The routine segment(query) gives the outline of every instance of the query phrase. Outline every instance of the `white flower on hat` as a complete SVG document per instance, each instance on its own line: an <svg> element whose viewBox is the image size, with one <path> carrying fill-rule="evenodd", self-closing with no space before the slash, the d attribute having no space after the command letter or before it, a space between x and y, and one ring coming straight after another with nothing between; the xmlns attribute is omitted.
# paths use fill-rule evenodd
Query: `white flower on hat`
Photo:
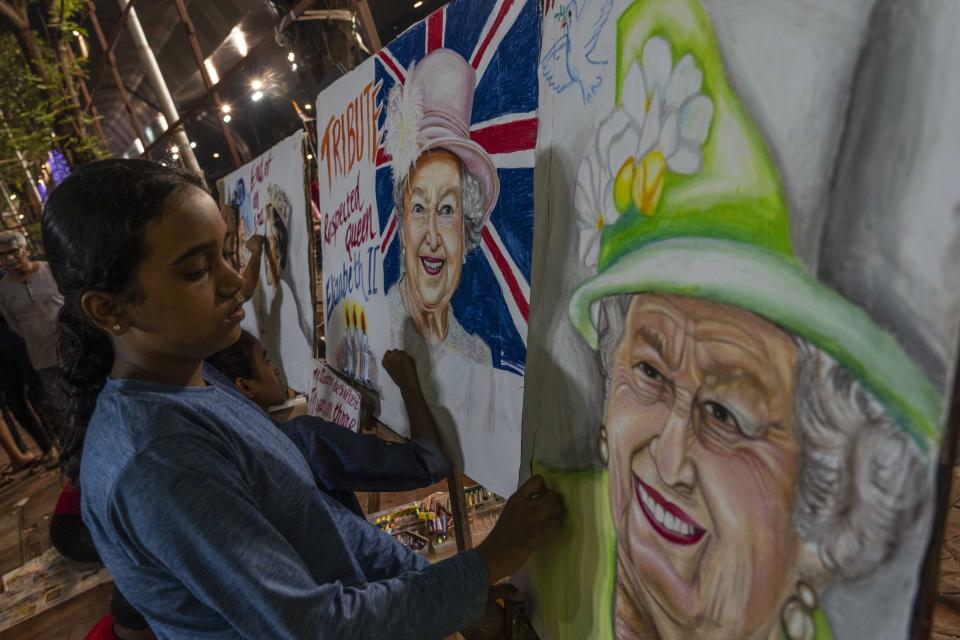
<svg viewBox="0 0 960 640"><path fill-rule="evenodd" d="M584 265L591 268L597 266L602 232L605 225L616 223L619 213L613 204L612 175L606 165L602 163L596 152L592 152L581 163L577 177L574 206L577 213L580 230L579 239L579 256Z"/></svg>
<svg viewBox="0 0 960 640"><path fill-rule="evenodd" d="M395 182L399 182L406 178L407 174L419 156L422 143L420 131L420 125L423 115L422 96L418 86L414 85L405 87L397 83L391 90L388 97L385 140L386 153L391 157L391 164Z"/></svg>
<svg viewBox="0 0 960 640"><path fill-rule="evenodd" d="M633 206L644 215L653 215L659 202L667 170L684 175L691 175L701 171L703 160L701 147L706 140L713 114L713 101L701 92L703 77L701 69L690 54L683 55L674 67L671 46L663 37L652 37L645 43L642 54L642 65L635 60L631 65L622 86L620 105L602 123L596 139L597 152L613 176L613 200L618 211L623 214Z"/></svg>
<svg viewBox="0 0 960 640"><path fill-rule="evenodd" d="M595 147L581 163L578 171L574 203L578 218L580 259L589 268L597 265L603 228L616 222L620 215L634 208L644 215L653 215L661 197L667 170L684 175L693 175L701 170L703 161L701 148L706 140L713 114L713 101L701 92L703 77L701 69L690 54L685 55L673 66L671 45L663 37L653 37L646 42L642 54L642 64L632 62L622 86L620 105L601 122L594 142Z"/></svg>

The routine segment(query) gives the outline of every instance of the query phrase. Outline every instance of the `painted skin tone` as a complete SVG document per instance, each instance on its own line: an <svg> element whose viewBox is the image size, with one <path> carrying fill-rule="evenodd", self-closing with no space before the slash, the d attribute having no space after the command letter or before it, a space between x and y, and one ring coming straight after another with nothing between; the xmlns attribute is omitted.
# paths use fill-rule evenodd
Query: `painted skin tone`
<svg viewBox="0 0 960 640"><path fill-rule="evenodd" d="M244 298L248 300L252 297L258 283L261 261L265 240L262 235L248 237L246 226L244 222L233 210L232 205L226 205L222 208L221 213L227 226L227 234L225 244L225 256L235 270L241 271L241 260L240 253L241 245L245 246L249 253L249 257L245 266L242 270L244 280L243 293Z"/></svg>
<svg viewBox="0 0 960 640"><path fill-rule="evenodd" d="M144 255L134 274L135 290L124 294L89 291L80 299L84 311L97 325L113 337L115 355L111 377L139 379L178 386L205 386L201 373L203 359L231 344L238 338L243 317L243 278L225 258L226 225L214 200L202 190L194 187L183 187L170 195L164 205L164 213L146 225L144 241ZM191 234L184 234L182 229L191 229Z"/></svg>
<svg viewBox="0 0 960 640"><path fill-rule="evenodd" d="M460 162L454 154L445 150L433 150L422 155L411 170L404 195L401 234L405 274L399 285L416 328L431 344L440 344L446 338L451 310L450 301L459 284L465 251Z"/></svg>
<svg viewBox="0 0 960 640"><path fill-rule="evenodd" d="M616 634L618 638L779 638L780 609L794 588L802 564L801 543L792 523L799 458L793 411L796 353L791 337L768 321L733 307L687 297L642 294L633 296L625 321L625 333L613 356L605 420L609 451L610 503L617 535Z"/></svg>

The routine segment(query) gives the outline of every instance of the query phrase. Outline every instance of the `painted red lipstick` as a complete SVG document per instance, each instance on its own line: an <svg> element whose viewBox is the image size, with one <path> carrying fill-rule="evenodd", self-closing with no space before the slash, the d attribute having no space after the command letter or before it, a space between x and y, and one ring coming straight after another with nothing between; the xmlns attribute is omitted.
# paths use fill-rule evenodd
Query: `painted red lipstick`
<svg viewBox="0 0 960 640"><path fill-rule="evenodd" d="M443 259L424 256L420 256L420 259L425 271L430 275L434 276L440 273L443 267L445 261Z"/></svg>
<svg viewBox="0 0 960 640"><path fill-rule="evenodd" d="M634 475L636 496L642 510L648 521L656 532L671 543L682 545L692 545L700 541L707 531L688 515L677 505L666 500L661 494Z"/></svg>

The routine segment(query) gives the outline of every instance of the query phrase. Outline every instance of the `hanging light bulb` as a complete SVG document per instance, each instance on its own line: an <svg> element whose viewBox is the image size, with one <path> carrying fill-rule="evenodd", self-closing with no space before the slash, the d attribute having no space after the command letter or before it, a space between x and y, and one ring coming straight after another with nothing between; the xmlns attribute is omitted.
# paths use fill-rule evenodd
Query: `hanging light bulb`
<svg viewBox="0 0 960 640"><path fill-rule="evenodd" d="M223 122L228 123L233 119L229 113L223 116Z"/></svg>
<svg viewBox="0 0 960 640"><path fill-rule="evenodd" d="M288 53L287 57L288 61L293 62L295 59L295 55L292 51Z"/></svg>
<svg viewBox="0 0 960 640"><path fill-rule="evenodd" d="M245 35L238 25L231 30L230 35L234 45L241 57L246 57L248 51L248 47Z"/></svg>
<svg viewBox="0 0 960 640"><path fill-rule="evenodd" d="M216 69L212 61L209 58L204 61L204 66L213 85L219 83L219 77Z"/></svg>

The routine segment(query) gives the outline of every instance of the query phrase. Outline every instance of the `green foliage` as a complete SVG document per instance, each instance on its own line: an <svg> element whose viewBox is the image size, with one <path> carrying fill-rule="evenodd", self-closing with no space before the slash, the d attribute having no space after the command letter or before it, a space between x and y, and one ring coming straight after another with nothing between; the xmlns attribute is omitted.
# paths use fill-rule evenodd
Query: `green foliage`
<svg viewBox="0 0 960 640"><path fill-rule="evenodd" d="M92 121L88 114L80 115L65 88L65 73L76 79L85 77L83 59L71 56L57 56L56 46L61 36L67 39L62 46L68 46L74 30L83 33L76 20L83 6L82 0L63 0L63 16L59 15L61 2L40 3L50 11L44 30L35 33L41 59L32 61L42 70L43 79L31 71L23 49L14 34L0 26L0 76L5 80L0 85L0 109L3 115L0 128L0 177L16 191L23 193L24 172L17 159L17 150L23 155L36 179L50 149L58 148L72 158L92 159L104 154L94 136L75 134L75 123L80 118L88 129Z"/></svg>

